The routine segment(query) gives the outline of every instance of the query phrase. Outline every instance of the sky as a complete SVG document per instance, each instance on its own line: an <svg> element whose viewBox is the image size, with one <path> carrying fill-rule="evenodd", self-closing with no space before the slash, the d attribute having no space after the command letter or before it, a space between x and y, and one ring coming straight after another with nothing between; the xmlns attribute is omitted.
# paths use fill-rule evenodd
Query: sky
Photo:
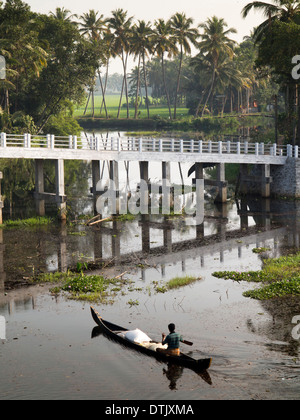
<svg viewBox="0 0 300 420"><path fill-rule="evenodd" d="M241 12L244 6L253 0L147 0L104 0L22 0L30 5L32 11L42 13L54 12L57 7L63 7L75 14L81 15L93 9L106 17L110 16L112 11L121 8L128 11L128 16L134 16L134 20L143 20L153 22L160 18L168 19L176 12L184 13L189 17L193 18L195 26L206 21L206 20L214 15L225 20L229 27L233 27L237 30L237 34L230 36L238 42L242 41L244 36L249 35L253 28L259 24L264 20L262 15L256 12L251 12L245 20L241 16ZM121 60L116 59L111 71L122 73L122 69ZM130 66L134 65L131 62Z"/></svg>

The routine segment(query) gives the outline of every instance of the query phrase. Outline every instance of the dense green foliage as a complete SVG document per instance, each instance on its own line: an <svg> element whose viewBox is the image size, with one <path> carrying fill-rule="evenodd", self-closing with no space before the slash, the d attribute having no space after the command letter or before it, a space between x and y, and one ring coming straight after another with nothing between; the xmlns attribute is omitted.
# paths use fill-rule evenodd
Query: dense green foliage
<svg viewBox="0 0 300 420"><path fill-rule="evenodd" d="M264 260L264 264L261 271L237 272L232 271L218 272L214 272L212 276L219 278L230 279L238 282L242 281L262 283L261 287L251 291L244 292L244 296L260 300L265 300L283 297L289 295L297 296L300 295L300 253L296 253L298 254L285 256L278 258Z"/></svg>
<svg viewBox="0 0 300 420"><path fill-rule="evenodd" d="M46 125L53 116L59 116L62 120L66 110L70 109L70 102L78 103L83 99L85 92L85 87L91 84L96 70L102 57L102 51L93 43L85 38L71 21L58 15L43 15L32 12L27 4L19 0L8 0L0 9L0 27L1 53L6 59L6 79L0 81L1 92L0 103L2 108L0 124L0 130L21 133L25 132L38 133L43 132ZM78 126L74 130L78 132Z"/></svg>

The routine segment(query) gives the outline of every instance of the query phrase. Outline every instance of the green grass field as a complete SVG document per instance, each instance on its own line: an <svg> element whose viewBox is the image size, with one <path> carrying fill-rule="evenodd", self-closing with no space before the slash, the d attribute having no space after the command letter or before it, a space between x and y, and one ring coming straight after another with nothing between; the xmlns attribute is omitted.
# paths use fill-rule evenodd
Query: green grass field
<svg viewBox="0 0 300 420"><path fill-rule="evenodd" d="M105 99L109 118L116 118L118 111L120 96L118 95L107 95ZM158 116L165 118L169 118L169 112L166 106L159 106L150 105L150 117L152 118ZM102 99L102 95L95 95L95 99L94 118L105 118L106 116L105 111L103 106L102 113L100 114ZM86 102L75 110L74 117L92 117L92 104L90 100L85 116L84 114ZM120 118L127 118L126 98L123 96L121 109L120 114ZM184 117L188 115L188 108L177 108L177 118ZM144 104L139 109L138 118L147 118L147 110ZM134 108L129 108L130 118L134 118L135 111ZM172 110L173 113L173 107Z"/></svg>

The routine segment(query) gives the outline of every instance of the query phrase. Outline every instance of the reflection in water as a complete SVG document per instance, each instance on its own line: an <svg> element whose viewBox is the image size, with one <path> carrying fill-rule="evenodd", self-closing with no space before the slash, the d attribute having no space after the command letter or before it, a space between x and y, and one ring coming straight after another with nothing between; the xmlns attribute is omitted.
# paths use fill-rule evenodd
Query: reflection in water
<svg viewBox="0 0 300 420"><path fill-rule="evenodd" d="M168 363L167 365L167 369L163 368L163 374L166 375L167 379L170 381L169 388L172 390L177 390L177 382L181 377L183 373L184 368L180 366L175 365L171 363Z"/></svg>
<svg viewBox="0 0 300 420"><path fill-rule="evenodd" d="M176 269L176 275L186 275L192 267L204 268L213 259L225 264L227 254L231 252L231 258L242 261L249 247L271 247L268 257L276 257L299 248L299 225L300 203L251 198L233 203L206 206L204 223L199 226L187 226L183 217L167 219L163 216L151 217L142 217L131 222L116 221L92 227L77 224L71 227L65 224L30 230L26 229L14 229L0 230L0 291L4 292L18 285L22 286L33 273L53 271L65 271L69 268L75 267L78 261L94 262L95 267L102 267L103 263L110 262L122 267L126 264L137 271L137 275L145 284L148 270L154 267L160 279L167 279ZM248 320L248 330L277 342L287 344L273 347L290 355L297 355L299 342L292 339L293 317L300 314L299 299L286 298L278 306L277 301L261 302L263 310L270 315L270 321L260 324L252 320ZM19 305L29 309L34 308L34 297L21 298L15 297L14 302L9 304L1 292L0 307L6 304L6 311L10 312Z"/></svg>

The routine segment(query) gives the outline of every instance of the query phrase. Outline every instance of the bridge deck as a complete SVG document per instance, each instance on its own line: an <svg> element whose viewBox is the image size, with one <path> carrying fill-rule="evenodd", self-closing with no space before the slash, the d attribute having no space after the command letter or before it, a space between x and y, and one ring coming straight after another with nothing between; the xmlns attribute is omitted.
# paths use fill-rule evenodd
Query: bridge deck
<svg viewBox="0 0 300 420"><path fill-rule="evenodd" d="M288 157L299 158L298 146L279 146L275 144L270 144L242 142L217 142L198 140L162 139L118 137L105 139L99 136L94 136L78 138L75 136L57 137L53 135L41 136L32 136L28 134L20 135L11 135L1 132L0 153L0 158L51 159L76 160L87 160L144 161L172 162L227 163L284 165Z"/></svg>

